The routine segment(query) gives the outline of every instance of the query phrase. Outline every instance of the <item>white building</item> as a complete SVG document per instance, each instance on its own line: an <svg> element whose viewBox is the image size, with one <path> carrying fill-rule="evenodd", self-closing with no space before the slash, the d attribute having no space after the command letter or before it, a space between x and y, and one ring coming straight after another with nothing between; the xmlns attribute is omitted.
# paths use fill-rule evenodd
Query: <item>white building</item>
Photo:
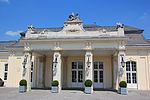
<svg viewBox="0 0 150 100"><path fill-rule="evenodd" d="M21 33L21 38L17 41L0 41L0 76L5 82L5 87L18 87L20 79L26 79L28 84L28 90L32 88L50 88L52 80L59 80L61 88L84 88L84 84L83 84L86 79L91 79L93 82L93 87L95 88L114 89L118 89L118 85L121 80L125 80L128 84L127 87L133 89L146 90L150 90L150 40L144 39L143 34L143 30L129 26L124 25L119 23L115 26L99 26L94 24L92 25L84 25L78 15L71 14L64 24L63 28L37 28L29 26L27 31ZM126 63L124 67L123 61Z"/></svg>

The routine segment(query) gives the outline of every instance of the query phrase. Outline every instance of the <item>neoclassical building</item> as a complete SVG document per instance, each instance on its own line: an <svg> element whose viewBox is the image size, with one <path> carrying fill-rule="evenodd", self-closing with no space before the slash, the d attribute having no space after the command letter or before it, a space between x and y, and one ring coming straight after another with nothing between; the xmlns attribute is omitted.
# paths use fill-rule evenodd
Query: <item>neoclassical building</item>
<svg viewBox="0 0 150 100"><path fill-rule="evenodd" d="M84 24L77 14L71 14L65 22L63 27L57 28L36 28L32 26L28 27L27 31L20 33L21 37L18 41L0 41L0 76L5 82L5 87L18 87L20 79L26 79L28 86L28 90L31 90L31 88L50 88L52 80L58 80L60 84L60 89L77 89L84 88L84 81L87 79L91 79L93 82L93 88L112 89L118 89L118 85L121 80L127 81L127 87L130 89L146 90L150 90L150 40L146 40L143 36L143 30L133 27L125 25L119 23L114 26L99 26L95 24L89 25Z"/></svg>

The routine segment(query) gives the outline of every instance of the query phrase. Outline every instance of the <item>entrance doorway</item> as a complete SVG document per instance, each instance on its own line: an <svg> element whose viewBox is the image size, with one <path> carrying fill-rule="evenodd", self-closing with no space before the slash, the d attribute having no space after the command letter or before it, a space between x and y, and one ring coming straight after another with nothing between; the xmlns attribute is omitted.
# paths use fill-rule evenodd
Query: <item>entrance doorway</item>
<svg viewBox="0 0 150 100"><path fill-rule="evenodd" d="M83 87L83 62L81 61L74 61L76 62L72 62L72 87L74 88L78 88Z"/></svg>

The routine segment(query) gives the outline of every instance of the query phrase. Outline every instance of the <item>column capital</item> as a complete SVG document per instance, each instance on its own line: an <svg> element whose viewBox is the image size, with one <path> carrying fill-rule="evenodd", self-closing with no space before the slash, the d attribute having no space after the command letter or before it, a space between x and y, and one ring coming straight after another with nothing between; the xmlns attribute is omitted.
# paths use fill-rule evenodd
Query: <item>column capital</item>
<svg viewBox="0 0 150 100"><path fill-rule="evenodd" d="M84 48L83 50L87 52L92 52L93 50L93 48Z"/></svg>
<svg viewBox="0 0 150 100"><path fill-rule="evenodd" d="M58 47L56 48L54 48L53 51L61 51L63 49Z"/></svg>

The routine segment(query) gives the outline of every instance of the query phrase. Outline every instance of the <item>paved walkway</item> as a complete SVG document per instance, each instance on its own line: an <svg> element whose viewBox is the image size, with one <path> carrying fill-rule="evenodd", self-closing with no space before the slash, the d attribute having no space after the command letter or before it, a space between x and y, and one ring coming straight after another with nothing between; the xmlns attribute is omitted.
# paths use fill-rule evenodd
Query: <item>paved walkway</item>
<svg viewBox="0 0 150 100"><path fill-rule="evenodd" d="M18 89L14 88L1 88L0 86L0 100L150 100L150 91L129 91L128 95L122 95L115 93L117 92L107 91L94 91L94 93L90 95L89 94L85 94L81 91L73 90L63 90L59 93L58 94L54 93L51 93L50 90L33 90L29 92L23 93L18 93Z"/></svg>

